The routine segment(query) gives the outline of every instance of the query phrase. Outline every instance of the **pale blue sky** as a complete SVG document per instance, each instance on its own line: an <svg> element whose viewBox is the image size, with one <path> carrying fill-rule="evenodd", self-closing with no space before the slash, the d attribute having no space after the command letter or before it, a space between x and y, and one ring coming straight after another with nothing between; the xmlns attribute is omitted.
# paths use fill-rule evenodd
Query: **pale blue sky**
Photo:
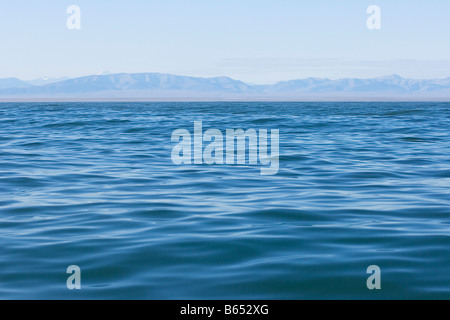
<svg viewBox="0 0 450 320"><path fill-rule="evenodd" d="M27 80L40 77L81 76L107 70L111 72L156 72L200 76L227 76L254 83L271 83L281 80L310 77L371 77L395 73L402 76L419 78L450 77L450 0L372 0L320 0L312 1L290 0L99 0L31 0L9 1L3 0L0 5L0 78L12 76ZM382 12L382 30L370 30L366 27L367 7L373 4L380 5ZM73 4L80 6L82 30L70 30L66 29L67 7Z"/></svg>

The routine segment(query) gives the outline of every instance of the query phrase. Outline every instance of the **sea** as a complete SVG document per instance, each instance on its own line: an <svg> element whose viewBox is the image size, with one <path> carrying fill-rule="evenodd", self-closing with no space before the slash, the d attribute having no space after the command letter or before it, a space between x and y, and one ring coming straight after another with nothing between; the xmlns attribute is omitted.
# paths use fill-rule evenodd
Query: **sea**
<svg viewBox="0 0 450 320"><path fill-rule="evenodd" d="M0 299L191 299L285 300L310 299L450 299L450 103L426 102L132 102L35 103L0 103ZM215 129L225 133L227 129L279 130L279 168L275 175L262 175L260 165L242 164L173 163L172 152L177 143L171 139L175 130L194 132L195 121L203 123L203 130ZM70 287L70 266L77 266L80 289ZM380 271L372 273L371 265ZM370 287L378 281L379 288Z"/></svg>

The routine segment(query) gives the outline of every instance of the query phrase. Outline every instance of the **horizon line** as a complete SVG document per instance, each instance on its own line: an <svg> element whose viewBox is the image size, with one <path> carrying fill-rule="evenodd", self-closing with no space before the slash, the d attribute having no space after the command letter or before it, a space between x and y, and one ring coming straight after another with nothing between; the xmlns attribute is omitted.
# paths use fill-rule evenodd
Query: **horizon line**
<svg viewBox="0 0 450 320"><path fill-rule="evenodd" d="M203 103L207 102L212 103L219 103L223 102L234 103L250 103L255 102L266 103L309 103L334 103L332 102L340 103L344 102L353 103L397 103L401 102L422 103L450 103L450 97L433 99L429 97L421 99L419 98L411 99L394 97L386 98L366 98L362 97L348 98L338 98L334 97L330 98L316 98L294 99L272 99L268 98L262 99L220 99L184 98L176 99L154 98L107 98L100 97L96 98L10 98L0 98L0 104L9 103L119 103L123 102L134 103L178 103L182 102L191 103Z"/></svg>

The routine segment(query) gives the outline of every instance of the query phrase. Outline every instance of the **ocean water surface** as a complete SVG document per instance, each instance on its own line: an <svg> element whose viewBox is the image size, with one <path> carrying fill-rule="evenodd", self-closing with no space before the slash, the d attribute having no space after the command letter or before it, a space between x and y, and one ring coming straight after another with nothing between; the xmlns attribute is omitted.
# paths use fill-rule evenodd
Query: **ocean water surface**
<svg viewBox="0 0 450 320"><path fill-rule="evenodd" d="M190 102L186 103L1 103L0 111L0 299L358 299L450 299L450 103L293 103ZM280 129L280 168L277 175L261 176L259 167L223 165L174 165L171 160L171 133L178 128L193 131L194 121L203 121L204 129ZM82 290L68 290L66 268L75 264L82 269ZM382 290L367 290L367 267L378 265L382 273Z"/></svg>

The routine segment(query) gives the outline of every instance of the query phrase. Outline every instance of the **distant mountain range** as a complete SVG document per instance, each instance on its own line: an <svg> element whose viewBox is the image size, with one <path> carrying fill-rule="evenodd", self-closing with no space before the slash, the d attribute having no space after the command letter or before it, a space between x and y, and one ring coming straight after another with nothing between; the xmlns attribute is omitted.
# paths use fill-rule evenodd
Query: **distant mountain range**
<svg viewBox="0 0 450 320"><path fill-rule="evenodd" d="M267 99L288 100L331 99L348 100L357 99L403 99L407 100L424 99L450 100L450 78L426 80L408 79L395 75L370 79L356 79L352 78L335 80L320 78L311 78L281 82L271 85L252 85L226 77L205 78L153 73L127 74L118 74L96 75L70 79L39 79L29 83L16 78L0 79L0 99L4 101L22 99L26 100L53 99L100 99L173 100L239 100L263 100Z"/></svg>
<svg viewBox="0 0 450 320"><path fill-rule="evenodd" d="M30 83L26 82L16 78L3 78L5 79L0 79L0 90L4 89L13 88L24 88L32 86Z"/></svg>
<svg viewBox="0 0 450 320"><path fill-rule="evenodd" d="M0 91L1 89L22 88L28 88L34 86L40 86L57 82L69 79L68 77L62 78L52 78L45 77L41 78L29 81L24 81L17 78L8 78L0 79Z"/></svg>

